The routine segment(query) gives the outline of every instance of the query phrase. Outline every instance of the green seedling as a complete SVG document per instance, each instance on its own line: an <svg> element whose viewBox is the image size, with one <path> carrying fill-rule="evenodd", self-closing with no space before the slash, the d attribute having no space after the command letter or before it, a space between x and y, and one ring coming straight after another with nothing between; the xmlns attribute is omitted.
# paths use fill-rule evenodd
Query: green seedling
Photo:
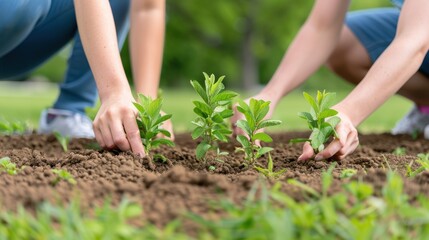
<svg viewBox="0 0 429 240"><path fill-rule="evenodd" d="M352 177L352 176L356 175L357 171L356 169L343 169L340 174L340 178L343 179Z"/></svg>
<svg viewBox="0 0 429 240"><path fill-rule="evenodd" d="M196 126L192 133L192 138L195 139L201 138L202 140L198 145L196 149L196 155L197 159L205 159L206 155L209 150L215 151L217 157L229 154L220 150L218 144L220 142L228 142L228 139L232 132L227 121L233 114L232 107L232 101L238 94L232 91L226 90L223 83L224 76L222 76L216 80L215 76L213 74L209 76L205 73L203 73L205 78L204 89L197 80L191 80L190 83L199 96L201 97L202 101L193 101L194 107L193 111L199 116L191 123Z"/></svg>
<svg viewBox="0 0 429 240"><path fill-rule="evenodd" d="M5 172L10 175L16 175L18 172L18 167L17 169L16 164L11 162L9 157L4 157L0 159L0 172Z"/></svg>
<svg viewBox="0 0 429 240"><path fill-rule="evenodd" d="M245 115L245 119L239 120L237 121L236 125L244 131L245 135L237 135L237 141L243 146L237 149L237 151L245 152L245 160L252 166L256 161L259 158L264 154L269 152L274 149L267 147L262 147L257 144L257 141L266 142L272 142L272 138L268 134L260 131L265 128L281 124L281 120L276 120L264 119L268 113L269 109L270 101L258 100L251 98L248 104L240 100L238 103L237 110Z"/></svg>
<svg viewBox="0 0 429 240"><path fill-rule="evenodd" d="M215 171L216 169L216 167L212 165L211 164L208 168L209 171Z"/></svg>
<svg viewBox="0 0 429 240"><path fill-rule="evenodd" d="M416 162L420 164L420 167L415 170L412 170L412 166L414 162L415 161L411 161L411 162L407 167L407 175L410 177L414 177L419 174L425 171L429 170L429 153L425 154L421 153L417 155L417 159Z"/></svg>
<svg viewBox="0 0 429 240"><path fill-rule="evenodd" d="M161 115L161 111L163 99L162 98L158 98L154 100L141 94L138 95L139 102L133 104L139 112L139 117L137 118L137 122L145 152L149 160L149 164L150 168L154 169L155 167L153 163L152 149L157 147L161 145L174 146L174 144L171 140L164 138L157 138L158 133L168 137L172 136L170 132L162 128L162 124L173 116L171 114Z"/></svg>
<svg viewBox="0 0 429 240"><path fill-rule="evenodd" d="M404 147L397 147L397 149L396 147L392 153L393 153L393 154L398 156L402 156L406 154L406 148Z"/></svg>
<svg viewBox="0 0 429 240"><path fill-rule="evenodd" d="M266 168L255 166L254 167L257 171L261 173L266 177L270 179L274 179L278 178L286 172L286 169L282 169L276 172L274 172L273 167L273 161L271 156L268 152L268 159L267 168Z"/></svg>
<svg viewBox="0 0 429 240"><path fill-rule="evenodd" d="M73 185L77 184L76 183L76 181L73 176L73 175L66 170L64 169L52 169L52 172L57 176L53 182L52 183L54 186L58 184L61 181L65 181Z"/></svg>
<svg viewBox="0 0 429 240"><path fill-rule="evenodd" d="M330 108L332 105L336 94L323 91L323 92L318 91L315 100L312 96L305 92L303 93L304 97L311 106L310 112L299 112L299 117L307 121L309 129L313 131L308 139L304 139L300 138L291 140L292 143L303 142L310 142L311 145L315 153L317 153L324 150L325 146L323 145L332 137L338 137L335 128L340 121L340 117L336 116L338 112L335 110Z"/></svg>
<svg viewBox="0 0 429 240"><path fill-rule="evenodd" d="M18 121L12 122L2 119L0 122L0 134L4 135L19 134L23 134L30 131L27 123Z"/></svg>
<svg viewBox="0 0 429 240"><path fill-rule="evenodd" d="M70 142L70 137L66 136L63 136L60 132L56 131L54 132L53 133L57 140L60 144L64 152L67 152L68 150L68 146Z"/></svg>

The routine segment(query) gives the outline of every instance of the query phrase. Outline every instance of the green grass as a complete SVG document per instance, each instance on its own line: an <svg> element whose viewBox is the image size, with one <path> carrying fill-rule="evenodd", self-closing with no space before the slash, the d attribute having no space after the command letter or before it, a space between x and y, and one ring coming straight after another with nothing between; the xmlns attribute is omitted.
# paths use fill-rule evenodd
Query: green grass
<svg viewBox="0 0 429 240"><path fill-rule="evenodd" d="M3 117L10 121L20 120L21 121L28 121L32 126L37 127L40 113L44 108L51 106L57 96L58 92L57 88L29 87L22 84L17 86L4 83L0 83L0 117ZM191 122L195 117L193 110L192 100L197 100L199 96L190 88L187 90L164 90L164 111L173 114L172 120L174 124L175 132L181 132L190 131L193 127ZM389 131L395 124L408 110L411 106L411 102L399 96L394 96L389 100L378 110L359 126L359 130L364 133ZM304 130L307 128L306 123L296 115L301 111L306 111L310 108L304 99L300 90L297 90L292 93L283 99L277 108L272 119L277 119L283 122L280 126L273 127L271 131L281 131ZM345 97L348 92L344 90L336 93L338 101ZM247 97L251 95L248 94L241 94L242 97ZM309 93L314 95L315 91L309 91Z"/></svg>

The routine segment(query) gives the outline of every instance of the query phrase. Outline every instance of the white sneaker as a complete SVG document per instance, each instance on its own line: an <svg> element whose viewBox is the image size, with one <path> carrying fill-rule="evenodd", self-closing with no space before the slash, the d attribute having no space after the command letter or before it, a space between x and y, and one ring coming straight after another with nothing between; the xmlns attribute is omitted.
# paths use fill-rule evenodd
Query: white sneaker
<svg viewBox="0 0 429 240"><path fill-rule="evenodd" d="M419 111L415 105L414 105L410 112L407 113L396 125L392 130L391 133L394 134L413 134L417 132L418 133L425 133L425 138L429 138L429 116L428 114L424 114Z"/></svg>
<svg viewBox="0 0 429 240"><path fill-rule="evenodd" d="M50 108L43 111L40 118L38 133L43 134L48 134L52 133L56 131L60 133L64 136L75 138L93 138L95 137L92 125L92 121L85 115L67 110L63 110L55 109Z"/></svg>

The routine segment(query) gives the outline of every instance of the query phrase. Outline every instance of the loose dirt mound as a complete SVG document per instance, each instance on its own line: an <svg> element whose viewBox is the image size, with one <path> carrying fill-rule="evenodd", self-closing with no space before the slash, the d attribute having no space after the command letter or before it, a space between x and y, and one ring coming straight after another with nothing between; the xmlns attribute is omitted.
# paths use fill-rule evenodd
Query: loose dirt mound
<svg viewBox="0 0 429 240"><path fill-rule="evenodd" d="M171 160L172 166L161 162L156 162L156 171L149 170L147 159L138 157L130 153L110 152L95 149L96 145L93 141L84 139L73 140L67 153L62 152L61 147L53 136L30 135L24 136L0 136L0 157L7 156L23 170L15 177L0 172L0 208L14 210L19 204L32 212L42 201L49 201L57 204L67 202L71 199L78 197L83 208L88 209L109 199L115 205L125 197L142 205L144 210L143 218L159 226L163 225L188 211L214 218L220 217L222 213L214 210L212 203L224 198L239 202L244 199L255 182L260 178L258 173L242 164L242 155L234 152L235 144L224 144L220 147L232 153L221 161L209 161L205 164L196 160L194 152L197 142L191 139L188 134L178 135L175 148L160 148L156 153L161 153ZM388 134L360 136L361 145L353 155L338 163L333 173L335 180L332 190L338 189L342 182L339 177L341 169L352 168L358 170L359 178L371 183L379 190L385 180L385 168L392 168L405 175L406 165L415 158L416 154L429 152L429 141L422 139L413 140L408 136L392 136ZM302 145L292 145L288 144L290 138L308 136L308 133L284 133L282 134L273 134L274 143L270 145L276 149L271 154L275 163L276 170L286 168L288 172L279 180L283 182L287 179L294 178L316 189L320 189L320 177L322 172L328 168L332 161L319 161L295 162L300 153ZM415 179L406 181L405 191L413 197L420 193L429 195L428 174L423 174ZM65 182L54 183L56 176L50 170L55 168L67 169L78 181L75 186ZM284 191L299 200L304 199L301 191L294 186L284 185ZM397 156L391 153L396 147L405 147L407 155ZM207 166L215 166L215 171L209 171ZM265 164L267 159L263 158L260 163Z"/></svg>

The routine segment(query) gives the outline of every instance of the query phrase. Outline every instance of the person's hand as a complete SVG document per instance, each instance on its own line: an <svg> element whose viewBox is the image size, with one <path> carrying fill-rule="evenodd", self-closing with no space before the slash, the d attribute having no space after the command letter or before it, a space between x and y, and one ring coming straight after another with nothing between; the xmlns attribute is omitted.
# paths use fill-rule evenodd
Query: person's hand
<svg viewBox="0 0 429 240"><path fill-rule="evenodd" d="M176 140L175 139L173 128L173 125L171 119L170 119L166 121L162 124L162 128L166 130L171 133L171 136L167 138L170 139L172 141ZM165 115L166 113L163 111L161 111L161 115ZM167 137L165 136L161 134L161 135L157 136L160 137Z"/></svg>
<svg viewBox="0 0 429 240"><path fill-rule="evenodd" d="M136 120L138 112L133 103L135 101L131 94L123 95L125 94L120 94L114 95L103 101L94 121L93 126L96 139L100 146L107 150L115 149L119 149L123 151L131 150L136 154L144 157L145 154Z"/></svg>
<svg viewBox="0 0 429 240"><path fill-rule="evenodd" d="M327 159L333 157L340 160L344 158L355 150L359 144L358 134L357 131L349 117L339 112L337 116L341 119L341 120L336 127L338 138L334 138L334 140L322 151L317 154L313 159L318 160ZM315 154L309 142L306 142L303 147L303 151L302 155L298 159L298 161L308 160L308 159L312 158Z"/></svg>

